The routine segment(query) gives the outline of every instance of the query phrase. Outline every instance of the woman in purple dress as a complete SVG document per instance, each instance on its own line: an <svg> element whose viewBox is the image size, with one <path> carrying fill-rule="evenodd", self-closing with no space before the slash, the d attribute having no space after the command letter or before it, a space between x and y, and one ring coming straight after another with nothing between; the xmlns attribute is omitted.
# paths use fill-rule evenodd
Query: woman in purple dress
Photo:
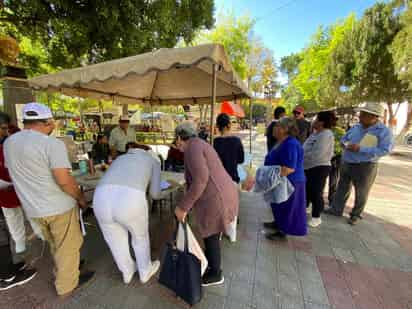
<svg viewBox="0 0 412 309"><path fill-rule="evenodd" d="M274 218L273 222L264 223L265 228L273 230L273 232L265 235L268 239L273 240L286 237L286 235L303 236L307 234L306 209L305 175L303 165L303 149L300 142L296 138L298 133L298 129L294 120L290 118L282 118L276 125L273 133L277 141L277 143L266 157L264 165L266 166L277 165L282 167L282 174L288 177L289 181L293 184L295 191L286 202L277 204L273 203L271 206Z"/></svg>

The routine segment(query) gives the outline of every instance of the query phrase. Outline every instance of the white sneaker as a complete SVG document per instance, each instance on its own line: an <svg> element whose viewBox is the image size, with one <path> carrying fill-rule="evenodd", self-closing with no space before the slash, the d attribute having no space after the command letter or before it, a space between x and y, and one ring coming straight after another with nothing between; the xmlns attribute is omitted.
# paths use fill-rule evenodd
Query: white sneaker
<svg viewBox="0 0 412 309"><path fill-rule="evenodd" d="M320 224L321 226L322 221L320 217L318 218L312 218L309 222L308 224L309 226L314 228L319 226Z"/></svg>
<svg viewBox="0 0 412 309"><path fill-rule="evenodd" d="M145 284L146 283L152 278L152 276L156 274L160 267L160 263L157 259L156 261L152 262L151 268L147 275L144 277L140 279L141 283Z"/></svg>
<svg viewBox="0 0 412 309"><path fill-rule="evenodd" d="M127 285L128 283L129 285L132 280L134 276L135 272L135 271L130 274L126 276L124 274L123 276L123 280L126 285Z"/></svg>

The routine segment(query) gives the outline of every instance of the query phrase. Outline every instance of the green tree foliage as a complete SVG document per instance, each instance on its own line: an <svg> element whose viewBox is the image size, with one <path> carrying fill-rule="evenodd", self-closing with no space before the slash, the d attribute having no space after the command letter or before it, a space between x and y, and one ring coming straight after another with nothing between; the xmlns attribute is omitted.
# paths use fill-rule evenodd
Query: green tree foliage
<svg viewBox="0 0 412 309"><path fill-rule="evenodd" d="M281 58L280 69L280 70L283 74L287 75L288 81L290 81L297 75L298 71L299 64L302 62L303 57L301 53L292 53L292 54Z"/></svg>
<svg viewBox="0 0 412 309"><path fill-rule="evenodd" d="M366 101L387 102L391 119L395 113L392 109L392 104L404 101L410 93L407 86L411 55L410 50L411 41L409 37L411 21L410 9L402 9L404 1L395 0L389 3L378 3L366 10L362 17L358 21L353 14L344 20L326 28L320 28L308 45L300 54L302 59L296 67L296 56L292 55L283 59L281 65L281 71L288 75L288 86L282 91L283 100L290 105L298 103L305 105L307 109L320 109L335 106L351 106Z"/></svg>
<svg viewBox="0 0 412 309"><path fill-rule="evenodd" d="M407 83L411 92L412 90L412 48L411 50L412 42L412 1L410 0L406 2L396 3L394 4L402 10L401 21L402 29L399 31L391 45L390 50L394 58L395 70L399 78ZM409 102L407 120L405 125L400 135L402 138L407 133L412 126L412 95L410 92L408 98ZM405 3L407 7L404 7Z"/></svg>
<svg viewBox="0 0 412 309"><path fill-rule="evenodd" d="M353 104L358 104L364 101L371 101L387 103L389 114L389 123L391 123L396 113L393 109L393 103L403 102L407 97L408 94L407 83L400 79L395 68L393 56L390 51L390 47L395 38L402 28L400 21L399 13L394 8L394 3L377 3L366 11L362 17L355 25L354 30L346 34L340 49L333 55L330 69L331 75L337 83L348 87L348 91L346 94L351 100Z"/></svg>
<svg viewBox="0 0 412 309"><path fill-rule="evenodd" d="M399 21L399 15L394 13L391 6L382 3L378 3L371 8L367 10L362 18L356 26L353 35L352 46L355 65L352 71L352 83L351 87L355 94L359 96L359 101L364 101L368 100L380 102L387 102L390 108L392 103L401 102L405 99L406 91L406 84L399 79L396 73L392 55L389 50L390 45L397 34L401 29L401 25Z"/></svg>
<svg viewBox="0 0 412 309"><path fill-rule="evenodd" d="M223 44L234 69L242 79L248 82L249 88L255 95L263 93L265 87L269 84L274 85L277 77L277 69L273 51L265 47L260 38L254 34L253 29L255 22L249 16L243 16L236 18L233 14L225 15L220 13L215 26L211 31L200 31L192 44L213 43Z"/></svg>
<svg viewBox="0 0 412 309"><path fill-rule="evenodd" d="M402 28L397 34L392 43L390 50L393 56L395 66L395 70L397 73L400 79L404 80L409 83L409 87L412 91L412 24L412 1L408 1L409 5L408 6L403 13L401 17L401 22Z"/></svg>
<svg viewBox="0 0 412 309"><path fill-rule="evenodd" d="M328 65L332 58L331 55L340 48L341 44L344 40L345 34L352 31L355 21L354 15L351 15L343 21L340 21L333 25L327 28L320 27L305 50L302 54L302 59L298 67L298 73L293 77L292 82L295 87L302 95L304 102L307 108L322 108L334 106L336 99L336 88L330 86L330 83L335 81L329 77L331 73Z"/></svg>
<svg viewBox="0 0 412 309"><path fill-rule="evenodd" d="M267 57L272 57L272 52L265 48L261 40L255 39L251 44L251 49L249 55L247 55L247 64L248 68L247 73L247 79L250 84L250 89L255 95L255 96L259 93L261 93L264 86L264 83L261 77L265 61Z"/></svg>
<svg viewBox="0 0 412 309"><path fill-rule="evenodd" d="M0 22L13 25L18 33L40 43L47 53L47 58L52 66L58 68L68 68L90 63L94 63L150 51L162 47L174 47L180 38L188 42L192 40L197 29L210 28L214 24L213 15L214 5L212 0L184 0L180 1L164 0L157 1L107 0L100 1L94 0L75 1L69 0L50 1L32 0L4 0L4 8L0 8Z"/></svg>
<svg viewBox="0 0 412 309"><path fill-rule="evenodd" d="M244 16L237 18L232 14L226 15L221 14L218 18L215 28L210 31L203 31L199 32L193 43L195 44L210 43L215 43L222 44L224 47L226 52L231 60L232 66L242 79L247 80L249 71L248 58L255 50L252 46L251 42L252 32L254 24L253 20L247 16Z"/></svg>
<svg viewBox="0 0 412 309"><path fill-rule="evenodd" d="M254 100L252 106L253 115L253 119L258 120L264 120L266 115L267 109L267 104L263 102L260 102L256 100ZM244 102L241 104L245 114L245 119L250 119L250 106L249 102Z"/></svg>

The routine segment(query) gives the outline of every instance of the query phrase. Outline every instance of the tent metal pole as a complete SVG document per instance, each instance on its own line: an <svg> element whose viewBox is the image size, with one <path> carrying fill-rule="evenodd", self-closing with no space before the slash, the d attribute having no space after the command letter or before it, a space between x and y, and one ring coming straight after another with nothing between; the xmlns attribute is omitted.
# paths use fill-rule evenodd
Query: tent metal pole
<svg viewBox="0 0 412 309"><path fill-rule="evenodd" d="M251 155L252 153L252 135L253 119L253 103L251 98L249 98L250 112L250 121L249 138L249 149Z"/></svg>
<svg viewBox="0 0 412 309"><path fill-rule="evenodd" d="M123 104L122 107L122 115L124 116L128 116L128 104Z"/></svg>
<svg viewBox="0 0 412 309"><path fill-rule="evenodd" d="M217 65L215 64L213 64L212 69L212 97L211 104L210 123L210 143L213 144L214 126L214 108L216 101L216 81Z"/></svg>

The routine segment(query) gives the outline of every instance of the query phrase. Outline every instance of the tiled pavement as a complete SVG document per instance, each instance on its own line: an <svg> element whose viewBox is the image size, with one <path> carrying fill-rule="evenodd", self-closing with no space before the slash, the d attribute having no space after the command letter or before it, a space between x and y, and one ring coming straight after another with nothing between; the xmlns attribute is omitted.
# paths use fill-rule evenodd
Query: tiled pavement
<svg viewBox="0 0 412 309"><path fill-rule="evenodd" d="M370 198L364 220L354 227L347 225L344 219L324 216L324 222L318 229L312 229L307 237L292 237L286 242L271 242L265 239L260 222L271 219L270 211L257 195L242 193L238 243L232 244L223 239L223 267L226 280L224 286L205 289L204 299L195 308L268 308L303 308L307 309L346 308L361 309L365 308L412 309L412 194L409 188L412 181L412 159L393 156L382 160L379 176ZM51 259L47 254L36 263L40 275L28 285L0 294L0 308L183 308L187 307L153 279L148 286L142 286L136 278L130 286L124 286L99 231L95 228L90 228L83 250L83 255L88 259L88 267L97 270L96 280L67 301L59 301L54 295L51 273ZM151 239L153 256L158 257L164 244L172 230L170 213L165 209L161 218L157 213L151 216ZM260 165L265 142L259 135L254 141L255 163ZM38 256L42 248L35 241L32 245L32 256Z"/></svg>

